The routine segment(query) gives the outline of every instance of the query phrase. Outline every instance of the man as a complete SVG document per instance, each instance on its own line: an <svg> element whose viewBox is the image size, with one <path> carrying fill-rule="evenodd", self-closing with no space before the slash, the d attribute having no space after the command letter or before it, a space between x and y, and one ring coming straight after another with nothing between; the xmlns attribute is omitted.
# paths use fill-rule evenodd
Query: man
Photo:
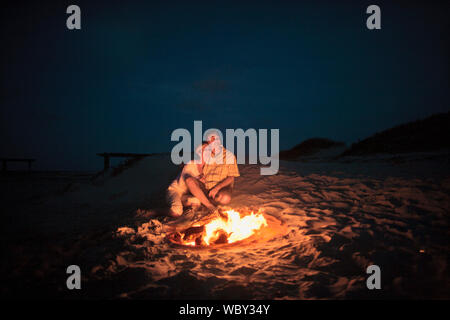
<svg viewBox="0 0 450 320"><path fill-rule="evenodd" d="M207 136L206 144L202 145L200 153L196 150L201 159L197 164L197 172L192 165L193 161L189 162L185 167L189 165L188 172L183 173L179 176L182 177L186 188L177 190L178 194L182 191L190 194L196 198L190 199L191 203L202 204L210 210L214 210L218 204L228 204L231 200L232 191L234 186L234 179L240 175L238 170L236 157L222 146L219 135L214 131ZM181 215L183 210L182 201L171 201L171 216L177 216ZM171 188L169 186L169 199L178 198L178 195L173 196L173 187L172 190L172 197L170 196ZM183 198L182 194L179 198Z"/></svg>

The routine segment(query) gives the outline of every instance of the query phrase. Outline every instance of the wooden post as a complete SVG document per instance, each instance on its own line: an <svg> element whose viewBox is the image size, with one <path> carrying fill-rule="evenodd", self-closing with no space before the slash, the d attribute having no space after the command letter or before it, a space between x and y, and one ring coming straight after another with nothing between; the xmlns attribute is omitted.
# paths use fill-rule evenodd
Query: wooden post
<svg viewBox="0 0 450 320"><path fill-rule="evenodd" d="M105 153L104 158L104 170L107 171L109 169L110 165L110 160L109 155L106 155Z"/></svg>

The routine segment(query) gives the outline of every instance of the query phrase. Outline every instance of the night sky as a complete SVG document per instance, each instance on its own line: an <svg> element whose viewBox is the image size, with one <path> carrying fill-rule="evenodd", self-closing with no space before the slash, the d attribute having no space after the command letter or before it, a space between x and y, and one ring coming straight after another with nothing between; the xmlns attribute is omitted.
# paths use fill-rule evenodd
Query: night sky
<svg viewBox="0 0 450 320"><path fill-rule="evenodd" d="M203 120L203 128L280 128L280 149L289 148L310 137L324 137L351 143L393 126L449 110L449 57L448 34L450 12L448 2L424 2L398 1L394 4L377 1L243 2L194 2L109 1L101 2L75 0L46 2L12 2L1 9L2 59L1 86L1 157L37 157L36 168L48 170L99 170L104 165L97 152L168 152L175 143L170 141L170 133L177 128L193 129L193 120ZM371 31L366 28L366 7L377 3L381 8L382 29ZM71 31L66 28L66 7L74 3L81 7L81 30Z"/></svg>

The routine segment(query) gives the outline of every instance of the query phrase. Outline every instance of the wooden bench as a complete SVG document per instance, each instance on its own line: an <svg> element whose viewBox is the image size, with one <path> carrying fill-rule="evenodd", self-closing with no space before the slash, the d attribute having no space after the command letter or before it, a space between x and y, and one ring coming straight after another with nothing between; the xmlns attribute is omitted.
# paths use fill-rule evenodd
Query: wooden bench
<svg viewBox="0 0 450 320"><path fill-rule="evenodd" d="M99 153L96 155L103 157L104 159L104 169L105 171L109 169L110 167L110 158L114 157L119 158L140 158L155 155L156 153L145 154L133 153Z"/></svg>
<svg viewBox="0 0 450 320"><path fill-rule="evenodd" d="M36 159L26 158L0 158L0 161L2 161L2 167L3 172L6 172L7 170L7 163L10 162L27 162L28 164L28 170L31 171L31 166L34 161L36 161Z"/></svg>

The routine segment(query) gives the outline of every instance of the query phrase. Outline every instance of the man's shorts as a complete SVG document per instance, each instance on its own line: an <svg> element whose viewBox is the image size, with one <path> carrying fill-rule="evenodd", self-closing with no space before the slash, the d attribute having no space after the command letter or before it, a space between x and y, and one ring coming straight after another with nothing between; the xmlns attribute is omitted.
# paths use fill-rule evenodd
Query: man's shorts
<svg viewBox="0 0 450 320"><path fill-rule="evenodd" d="M208 189L206 188L205 184L199 181L199 185L203 192L210 201L211 202L215 205L216 205L220 204L218 203L213 199L209 197L209 194L210 190L214 188ZM231 196L233 190L233 186L232 185L228 185L220 190L222 192L228 192L230 195ZM189 191L187 192L190 194L191 194Z"/></svg>
<svg viewBox="0 0 450 320"><path fill-rule="evenodd" d="M167 196L166 196L168 204L174 214L181 215L183 212L183 203L184 205L189 198L194 196L188 191L179 190L175 188L169 187L167 192ZM215 201L208 196L210 190L206 189L205 184L200 181L198 181L199 186L208 199L213 203L217 205ZM234 188L230 185L220 190L228 192L231 196L233 189Z"/></svg>
<svg viewBox="0 0 450 320"><path fill-rule="evenodd" d="M199 181L198 180L199 186L202 190L204 194L208 197L209 200L214 202L214 200L210 198L208 194L209 194L210 190L214 188L208 189L206 188L205 184ZM222 188L221 191L226 191L230 193L231 196L233 189L233 188L230 184L229 186ZM190 194L189 190L188 193Z"/></svg>

